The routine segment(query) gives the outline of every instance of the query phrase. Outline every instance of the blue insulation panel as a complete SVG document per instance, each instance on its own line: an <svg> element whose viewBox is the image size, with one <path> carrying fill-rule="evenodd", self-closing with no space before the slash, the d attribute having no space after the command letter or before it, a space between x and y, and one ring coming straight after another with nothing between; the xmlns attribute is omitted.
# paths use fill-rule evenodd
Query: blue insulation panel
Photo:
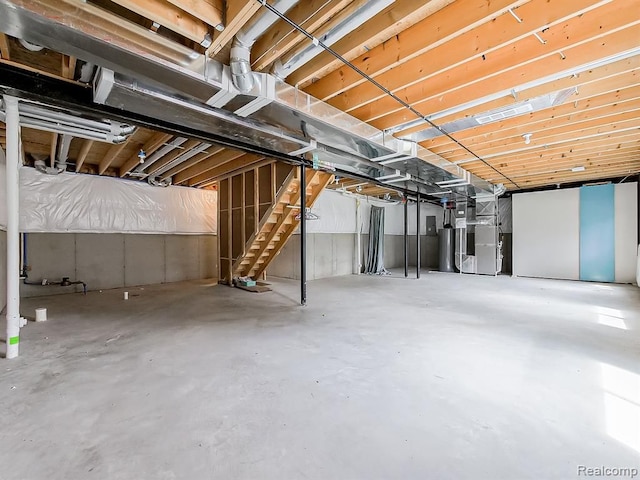
<svg viewBox="0 0 640 480"><path fill-rule="evenodd" d="M580 279L585 281L608 282L615 282L615 187L612 183L607 185L580 187Z"/></svg>

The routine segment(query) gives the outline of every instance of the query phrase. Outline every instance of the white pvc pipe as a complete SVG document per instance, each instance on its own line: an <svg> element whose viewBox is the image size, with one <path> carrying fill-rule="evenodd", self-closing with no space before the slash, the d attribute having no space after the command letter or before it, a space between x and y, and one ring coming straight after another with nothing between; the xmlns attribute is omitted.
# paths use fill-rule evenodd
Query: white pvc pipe
<svg viewBox="0 0 640 480"><path fill-rule="evenodd" d="M356 257L354 263L354 272L356 275L360 275L362 267L361 258L361 216L360 199L356 199L356 243L355 247L356 253Z"/></svg>
<svg viewBox="0 0 640 480"><path fill-rule="evenodd" d="M18 101L15 97L4 96L6 115L6 195L7 221L7 273L6 340L7 344L6 351L6 359L17 357L19 352L20 324L20 298L19 294L20 258L19 209L19 179L20 157L20 131Z"/></svg>

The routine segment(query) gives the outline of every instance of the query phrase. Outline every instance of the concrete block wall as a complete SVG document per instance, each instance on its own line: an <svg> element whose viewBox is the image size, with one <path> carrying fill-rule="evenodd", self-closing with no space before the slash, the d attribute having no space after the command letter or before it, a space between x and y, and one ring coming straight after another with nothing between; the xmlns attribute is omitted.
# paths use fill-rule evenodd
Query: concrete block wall
<svg viewBox="0 0 640 480"><path fill-rule="evenodd" d="M28 264L32 269L28 272L30 281L39 281L45 278L51 281L58 281L64 276L87 283L89 291L130 286L155 284L213 277L217 277L217 237L213 235L109 234L66 234L34 233L27 235ZM21 296L28 297L81 291L81 287L44 287L21 284Z"/></svg>
<svg viewBox="0 0 640 480"><path fill-rule="evenodd" d="M307 234L307 279L311 280L336 276L353 274L354 265L356 234L346 234L342 233L326 234ZM267 276L272 276L284 278L299 279L300 259L300 235L293 235L267 270ZM404 258L403 249L403 235L385 235L385 265L386 269L403 267ZM425 268L438 268L438 237L421 236L421 265ZM413 267L416 263L415 237L409 237L409 262ZM361 235L361 243L362 265L364 262L368 241L368 235Z"/></svg>
<svg viewBox="0 0 640 480"><path fill-rule="evenodd" d="M311 280L336 276L352 274L356 250L355 246L356 234L340 233L316 233L307 235L307 279ZM300 235L293 235L267 269L267 277L272 276L286 278L299 279L300 263Z"/></svg>

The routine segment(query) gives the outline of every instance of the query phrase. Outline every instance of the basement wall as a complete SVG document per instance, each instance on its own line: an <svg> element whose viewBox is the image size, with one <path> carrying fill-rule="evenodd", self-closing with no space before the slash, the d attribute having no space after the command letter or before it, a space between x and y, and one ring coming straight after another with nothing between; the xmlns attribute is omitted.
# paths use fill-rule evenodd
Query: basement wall
<svg viewBox="0 0 640 480"><path fill-rule="evenodd" d="M56 283L64 277L86 282L89 290L95 290L217 277L218 256L216 229L217 211L217 192L177 187L158 188L143 183L111 178L69 173L53 176L43 174L25 166L20 172L20 230L26 233L28 281L40 283L44 279ZM21 294L26 297L81 291L81 286L58 287L21 284Z"/></svg>
<svg viewBox="0 0 640 480"><path fill-rule="evenodd" d="M6 266L6 253L7 249L6 240L6 233L4 230L0 230L0 312L3 312L6 305L6 281L7 277Z"/></svg>
<svg viewBox="0 0 640 480"><path fill-rule="evenodd" d="M513 223L513 274L519 276L580 280L580 188L567 189L517 194L512 195ZM615 283L635 283L637 256L637 224L638 220L637 203L637 183L625 183L615 185L614 195L615 245Z"/></svg>
<svg viewBox="0 0 640 480"><path fill-rule="evenodd" d="M33 233L27 235L27 263L31 269L28 273L30 281L40 281L45 278L51 281L60 281L63 276L86 282L89 290L97 290L142 285L156 284L217 277L217 237L213 235L170 235L58 233ZM21 284L21 296L26 297L81 292L82 286L38 286Z"/></svg>
<svg viewBox="0 0 640 480"><path fill-rule="evenodd" d="M321 218L307 223L307 279L310 280L357 273L357 230L361 230L361 264L364 264L368 241L370 208L372 204L385 206L385 268L398 268L404 266L403 241L404 215L403 206L380 202L363 198L359 199L360 205L360 226L356 222L356 208L358 199L332 190L324 190L311 210ZM267 276L299 279L300 263L300 237L296 232L267 269ZM443 209L437 205L423 204L421 208L421 265L425 268L438 268L438 236L426 236L426 215L435 215L437 228L442 228L443 220ZM409 222L409 262L412 267L416 264L415 240L416 224L416 204L409 206L408 212Z"/></svg>
<svg viewBox="0 0 640 480"><path fill-rule="evenodd" d="M6 279L7 275L6 270L6 254L7 250L6 239L7 241L6 232L7 213L6 210L6 158L3 150L0 146L0 312L3 313L6 305ZM4 325L4 323L0 321L0 324Z"/></svg>

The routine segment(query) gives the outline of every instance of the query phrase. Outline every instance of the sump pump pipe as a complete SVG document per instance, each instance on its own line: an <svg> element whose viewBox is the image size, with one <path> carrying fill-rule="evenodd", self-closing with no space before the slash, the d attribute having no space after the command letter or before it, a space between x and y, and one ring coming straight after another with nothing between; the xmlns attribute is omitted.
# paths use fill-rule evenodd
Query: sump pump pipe
<svg viewBox="0 0 640 480"><path fill-rule="evenodd" d="M7 276L6 337L6 359L16 358L19 353L20 327L20 296L19 289L20 267L19 201L19 169L21 165L20 154L21 149L20 142L20 124L18 98L4 95L4 100L6 115L6 174L7 244L7 260L6 264Z"/></svg>
<svg viewBox="0 0 640 480"><path fill-rule="evenodd" d="M241 93L248 93L254 88L254 79L251 64L250 56L252 47L258 38L272 26L280 18L269 10L263 10L260 15L251 21L237 33L233 40L230 57L230 65L233 84ZM298 0L278 0L271 5L283 15L291 8L298 3Z"/></svg>

